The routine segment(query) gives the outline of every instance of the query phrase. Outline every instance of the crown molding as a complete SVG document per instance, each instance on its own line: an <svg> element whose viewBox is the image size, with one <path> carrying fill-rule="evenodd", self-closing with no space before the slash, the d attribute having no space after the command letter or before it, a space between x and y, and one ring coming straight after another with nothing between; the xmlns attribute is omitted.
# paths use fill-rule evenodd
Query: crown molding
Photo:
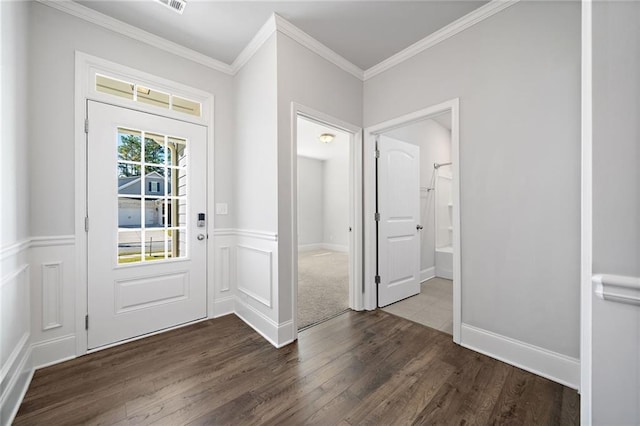
<svg viewBox="0 0 640 426"><path fill-rule="evenodd" d="M184 58L229 75L233 74L232 67L225 63L148 32L96 11L69 0L35 0L39 3L100 26L115 32Z"/></svg>
<svg viewBox="0 0 640 426"><path fill-rule="evenodd" d="M478 23L502 11L521 0L493 0L396 54L366 70L363 70L274 12L247 45L230 65L138 28L108 16L69 0L36 0L37 2L123 35L229 75L235 75L253 56L274 32L278 31L286 35L318 55L359 79L365 81L399 64Z"/></svg>
<svg viewBox="0 0 640 426"><path fill-rule="evenodd" d="M235 75L253 56L270 37L276 30L276 19L274 13L270 17L246 46L240 53L233 62L231 66L232 73Z"/></svg>
<svg viewBox="0 0 640 426"><path fill-rule="evenodd" d="M275 22L277 31L281 32L330 62L361 80L364 80L364 71L360 68L309 35L282 17L274 13Z"/></svg>
<svg viewBox="0 0 640 426"><path fill-rule="evenodd" d="M365 81L401 63L459 33L515 4L521 0L491 0L490 2L453 22L385 60L364 71L363 80Z"/></svg>

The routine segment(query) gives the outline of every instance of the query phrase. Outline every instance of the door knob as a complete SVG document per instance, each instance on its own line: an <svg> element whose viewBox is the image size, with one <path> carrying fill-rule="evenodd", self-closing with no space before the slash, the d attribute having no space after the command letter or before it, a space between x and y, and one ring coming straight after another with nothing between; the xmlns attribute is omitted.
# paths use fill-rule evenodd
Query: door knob
<svg viewBox="0 0 640 426"><path fill-rule="evenodd" d="M198 240L201 241L205 239L205 236L202 234L198 234L197 237Z"/></svg>
<svg viewBox="0 0 640 426"><path fill-rule="evenodd" d="M424 227L422 225L418 224L417 223L416 228L418 231L419 231L423 229Z"/></svg>

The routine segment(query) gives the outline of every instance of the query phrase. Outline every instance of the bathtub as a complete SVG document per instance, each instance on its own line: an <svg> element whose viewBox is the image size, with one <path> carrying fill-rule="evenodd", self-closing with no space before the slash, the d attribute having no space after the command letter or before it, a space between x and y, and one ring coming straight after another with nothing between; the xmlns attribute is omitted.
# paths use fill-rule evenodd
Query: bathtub
<svg viewBox="0 0 640 426"><path fill-rule="evenodd" d="M435 257L435 275L439 277L453 280L453 250L452 246L444 246L442 247L436 248Z"/></svg>

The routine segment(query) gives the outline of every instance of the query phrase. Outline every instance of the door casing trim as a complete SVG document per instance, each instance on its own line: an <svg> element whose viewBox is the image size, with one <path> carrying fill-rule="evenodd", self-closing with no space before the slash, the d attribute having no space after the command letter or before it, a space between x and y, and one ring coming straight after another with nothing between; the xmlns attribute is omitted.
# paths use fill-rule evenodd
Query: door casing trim
<svg viewBox="0 0 640 426"><path fill-rule="evenodd" d="M367 127L364 131L364 231L364 278L365 282L364 303L365 310L373 310L377 308L376 296L377 290L375 282L377 252L376 241L377 237L374 216L376 208L375 142L376 136L388 131L450 111L452 118L451 140L452 146L451 154L453 178L452 192L453 206L453 342L460 344L462 317L462 300L461 296L462 284L461 263L460 174L459 135L459 97L450 100Z"/></svg>
<svg viewBox="0 0 640 426"><path fill-rule="evenodd" d="M206 229L209 238L207 240L207 319L214 316L214 263L214 240L213 235L214 225L211 212L215 212L214 191L214 174L210 166L214 164L214 98L213 94L100 58L75 50L74 111L74 192L75 196L74 221L75 249L75 301L76 357L88 353L88 334L85 328L85 317L88 313L88 259L87 236L84 219L87 214L88 189L87 184L88 171L87 166L87 135L85 131L85 120L87 116L87 101L91 100L123 107L172 119L178 119L207 127L207 182L206 186L208 219ZM90 76L94 75L97 70L107 74L115 74L129 78L133 81L146 83L153 87L169 88L175 92L202 102L202 117L178 116L173 112L99 93L93 90Z"/></svg>
<svg viewBox="0 0 640 426"><path fill-rule="evenodd" d="M300 117L344 131L350 135L350 173L353 185L350 189L350 219L353 230L350 237L350 266L352 274L349 291L349 308L356 310L364 310L363 290L363 226L362 213L363 209L362 154L362 128L329 115L292 101L291 106L291 195L291 220L292 274L292 292L293 340L297 340L298 332L297 314L298 304L297 292L298 288L298 234L297 225L298 221L297 200L297 118Z"/></svg>

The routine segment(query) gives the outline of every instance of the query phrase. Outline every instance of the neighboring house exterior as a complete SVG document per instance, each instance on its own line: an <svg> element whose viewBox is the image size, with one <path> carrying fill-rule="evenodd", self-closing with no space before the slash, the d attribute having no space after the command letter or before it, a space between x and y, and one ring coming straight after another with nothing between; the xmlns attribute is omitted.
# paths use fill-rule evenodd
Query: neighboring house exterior
<svg viewBox="0 0 640 426"><path fill-rule="evenodd" d="M164 209L165 183L164 177L158 173L152 172L144 176L144 183L141 176L127 177L122 177L118 179L118 195L129 195L132 197L119 197L118 202L118 222L120 228L140 228L142 223L141 211L140 206L141 201L142 187L144 187L144 196L150 198L145 198L145 208L144 221L146 227L163 226ZM167 193L170 193L170 184L168 184L168 189Z"/></svg>

